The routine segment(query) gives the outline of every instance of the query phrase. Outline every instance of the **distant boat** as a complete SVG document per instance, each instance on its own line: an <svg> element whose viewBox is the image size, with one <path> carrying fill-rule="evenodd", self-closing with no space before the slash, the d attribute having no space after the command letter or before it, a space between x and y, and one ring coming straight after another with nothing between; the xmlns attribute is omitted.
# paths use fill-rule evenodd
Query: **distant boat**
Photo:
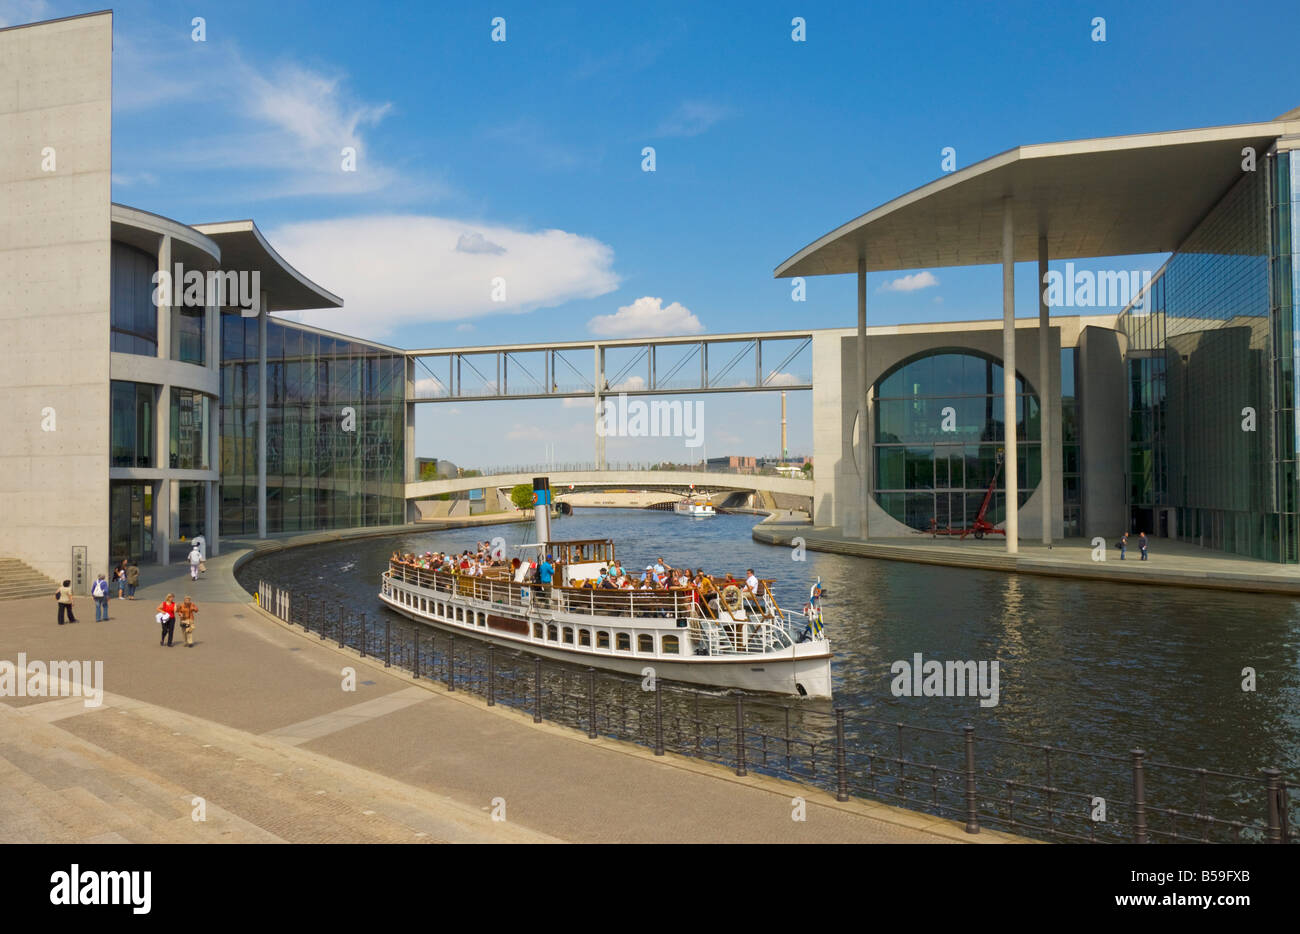
<svg viewBox="0 0 1300 934"><path fill-rule="evenodd" d="M676 503L674 509L677 514L684 515L693 518L707 518L716 516L715 509L706 494L692 494L692 495Z"/></svg>

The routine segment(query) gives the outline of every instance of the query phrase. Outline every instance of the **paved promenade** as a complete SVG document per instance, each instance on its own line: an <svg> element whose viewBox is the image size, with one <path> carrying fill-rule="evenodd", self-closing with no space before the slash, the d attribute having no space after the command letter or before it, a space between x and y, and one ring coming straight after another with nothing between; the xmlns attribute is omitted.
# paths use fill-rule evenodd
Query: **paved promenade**
<svg viewBox="0 0 1300 934"><path fill-rule="evenodd" d="M78 624L57 626L52 598L0 603L1 660L101 660L106 692L102 706L88 709L80 698L0 697L0 842L255 842L958 842L988 844L1016 839L991 831L969 836L953 821L866 802L839 803L826 793L759 776L739 778L725 768L673 755L657 758L648 750L549 724L534 725L529 717L391 670L287 626L252 605L230 575L234 554L210 560L205 578L191 584L185 571L146 567L137 601L110 600L111 620L96 623L90 599L77 600ZM168 590L193 596L200 607L195 648L160 647L153 609ZM356 668L357 691L341 690L342 667ZM795 795L806 798L806 822L790 819ZM201 805L207 820L193 819Z"/></svg>
<svg viewBox="0 0 1300 934"><path fill-rule="evenodd" d="M1131 537L1126 559L1121 561L1114 537L1109 538L1105 561L1095 561L1090 540L1068 539L1045 547L1039 539L1020 538L1018 555L1008 555L1001 535L980 541L919 535L908 538L884 538L865 541L848 537L835 528L816 527L775 517L753 528L753 539L767 544L792 545L795 536L803 539L808 550L880 559L1146 585L1164 585L1300 595L1300 568L1202 548L1192 544L1165 539L1151 539L1148 562L1141 561L1135 538Z"/></svg>

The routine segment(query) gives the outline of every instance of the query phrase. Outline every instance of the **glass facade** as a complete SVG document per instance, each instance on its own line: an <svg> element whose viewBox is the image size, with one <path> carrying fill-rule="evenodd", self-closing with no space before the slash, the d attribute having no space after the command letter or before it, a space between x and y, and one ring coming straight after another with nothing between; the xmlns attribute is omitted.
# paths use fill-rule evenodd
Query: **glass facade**
<svg viewBox="0 0 1300 934"><path fill-rule="evenodd" d="M111 430L110 454L112 466L126 468L149 468L154 466L154 412L156 389L153 385L122 381L111 381L110 390Z"/></svg>
<svg viewBox="0 0 1300 934"><path fill-rule="evenodd" d="M171 359L202 366L206 365L206 349L205 345L206 325L206 309L202 307L173 307L171 311L171 342L170 355Z"/></svg>
<svg viewBox="0 0 1300 934"><path fill-rule="evenodd" d="M405 356L381 348L271 320L267 324L267 533L391 524L404 522ZM223 313L220 416L222 494L221 535L257 533L258 319Z"/></svg>
<svg viewBox="0 0 1300 934"><path fill-rule="evenodd" d="M886 373L875 386L875 444L876 500L890 515L914 529L966 527L972 524L996 475L1006 440L1002 367L998 361L968 350L933 351L908 359ZM1039 400L1018 374L1016 381L1015 441L1018 460L1019 503L1023 505L1041 478ZM985 520L997 524L1005 518L1005 495L1000 483L991 497Z"/></svg>
<svg viewBox="0 0 1300 934"><path fill-rule="evenodd" d="M170 443L170 467L174 469L210 470L209 459L210 401L208 396L193 390L172 388L171 394Z"/></svg>
<svg viewBox="0 0 1300 934"><path fill-rule="evenodd" d="M119 242L112 242L111 247L111 351L157 357L158 346L157 331L157 310L152 299L154 287L152 279L158 268L157 256Z"/></svg>
<svg viewBox="0 0 1300 934"><path fill-rule="evenodd" d="M1273 415L1268 232L1269 171L1247 172L1192 232L1151 283L1149 300L1141 314L1130 305L1118 322L1128 341L1127 366L1129 419L1128 487L1131 531L1178 538L1225 551L1284 561L1280 518L1274 499L1275 458L1272 453ZM1291 346L1290 330L1283 339Z"/></svg>
<svg viewBox="0 0 1300 934"><path fill-rule="evenodd" d="M1300 407L1300 388L1295 377L1300 360L1300 323L1296 316L1295 298L1300 294L1300 199L1300 151L1278 152L1269 159L1270 298L1273 358L1274 458L1276 481L1275 509L1277 514L1279 549L1282 560L1293 564L1300 560L1300 525L1298 521L1297 486L1300 482L1297 461L1300 457L1300 429L1295 415Z"/></svg>
<svg viewBox="0 0 1300 934"><path fill-rule="evenodd" d="M127 556L136 561L152 559L154 553L153 530L153 482L119 481L110 481L110 557L114 564Z"/></svg>

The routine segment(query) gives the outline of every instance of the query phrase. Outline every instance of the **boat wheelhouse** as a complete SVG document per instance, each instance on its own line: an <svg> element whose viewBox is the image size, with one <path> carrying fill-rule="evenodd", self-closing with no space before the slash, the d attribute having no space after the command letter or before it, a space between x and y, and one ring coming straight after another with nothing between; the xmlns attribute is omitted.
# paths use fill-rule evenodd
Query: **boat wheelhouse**
<svg viewBox="0 0 1300 934"><path fill-rule="evenodd" d="M819 584L801 612L779 607L770 581L760 581L756 593L740 584L622 589L599 585L600 572L615 562L615 544L609 539L549 541L549 516L541 517L543 503L549 506L549 487L541 477L533 483L538 494L538 563L549 554L555 572L549 585L529 580L529 562L520 562L518 569L505 562L472 575L453 569L422 567L419 562L393 560L383 576L380 598L389 607L411 619L547 657L639 676L650 666L659 678L711 687L827 698L831 696L831 651L822 626Z"/></svg>
<svg viewBox="0 0 1300 934"><path fill-rule="evenodd" d="M674 509L676 513L693 518L708 518L716 515L715 509L707 494L693 494L675 503Z"/></svg>

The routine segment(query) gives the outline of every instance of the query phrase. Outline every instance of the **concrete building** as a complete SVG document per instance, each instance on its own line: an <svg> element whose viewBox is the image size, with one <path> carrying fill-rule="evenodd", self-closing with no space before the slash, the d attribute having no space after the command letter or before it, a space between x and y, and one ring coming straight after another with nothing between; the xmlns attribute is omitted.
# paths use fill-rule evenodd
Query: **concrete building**
<svg viewBox="0 0 1300 934"><path fill-rule="evenodd" d="M191 226L110 201L112 13L107 12L0 30L0 318L7 338L0 347L0 556L15 556L55 580L71 576L83 594L92 578L124 557L166 563L187 551L197 535L216 553L221 536L400 522L404 515L406 361L399 350L269 318L275 311L342 306L341 300L291 268L249 220Z"/></svg>
<svg viewBox="0 0 1300 934"><path fill-rule="evenodd" d="M1018 147L942 177L841 225L777 266L776 277L857 274L858 329L815 339L816 521L867 539L925 526L929 510L940 525L970 507L971 472L982 484L990 474L987 451L963 451L961 502L940 493L954 487L954 442L994 445L1004 440L1003 411L1016 411L1018 457L1005 457L995 512L1013 554L1022 532L1049 542L1064 532L1115 539L1124 531L1163 535L1273 561L1300 561L1296 365L1300 347L1293 304L1300 282L1296 252L1300 215L1300 119L1300 108L1262 123ZM984 325L867 329L866 273L980 264L1002 264L1003 317L1000 333ZM1050 269L1050 261L1165 253L1173 255L1151 282L1136 280L1123 268L1087 274ZM1040 289L1036 319L1017 320L1014 299L1015 263L1036 262ZM1072 320L1050 315L1049 305L1126 306L1117 317ZM915 371L896 379L903 358L942 349L949 361L905 363ZM986 390L971 383L972 354L988 362ZM1067 348L1074 402L1062 393ZM986 407L983 416L969 408L972 396Z"/></svg>

